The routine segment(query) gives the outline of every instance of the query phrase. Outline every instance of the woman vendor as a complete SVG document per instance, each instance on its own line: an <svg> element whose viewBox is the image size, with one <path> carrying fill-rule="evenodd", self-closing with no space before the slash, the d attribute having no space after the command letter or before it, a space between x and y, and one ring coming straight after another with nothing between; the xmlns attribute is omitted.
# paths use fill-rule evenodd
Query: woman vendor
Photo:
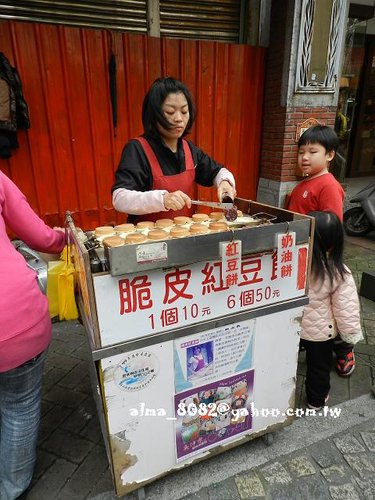
<svg viewBox="0 0 375 500"><path fill-rule="evenodd" d="M144 99L142 113L144 132L142 136L131 140L124 147L119 165L115 175L115 182L112 190L114 208L118 211L130 214L129 222L144 220L156 221L160 217L190 216L192 214L191 203L195 183L205 187L216 186L218 199L222 201L223 197L228 196L234 200L236 194L234 176L225 168L216 162L191 142L183 139L190 131L195 119L195 110L190 91L182 82L170 77L156 79Z"/></svg>

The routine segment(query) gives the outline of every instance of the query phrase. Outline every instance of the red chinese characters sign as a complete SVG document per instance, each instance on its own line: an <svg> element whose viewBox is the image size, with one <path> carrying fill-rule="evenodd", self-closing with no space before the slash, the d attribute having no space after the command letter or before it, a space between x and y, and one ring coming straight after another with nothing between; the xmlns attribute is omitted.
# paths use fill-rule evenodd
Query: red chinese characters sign
<svg viewBox="0 0 375 500"><path fill-rule="evenodd" d="M274 251L264 254L253 254L240 258L241 253L236 246L226 248L222 261L206 261L179 268L153 270L148 272L115 277L108 275L94 276L94 284L102 346L117 343L180 327L282 301L304 295L307 263L307 245L296 246L291 232L291 237L285 237Z"/></svg>

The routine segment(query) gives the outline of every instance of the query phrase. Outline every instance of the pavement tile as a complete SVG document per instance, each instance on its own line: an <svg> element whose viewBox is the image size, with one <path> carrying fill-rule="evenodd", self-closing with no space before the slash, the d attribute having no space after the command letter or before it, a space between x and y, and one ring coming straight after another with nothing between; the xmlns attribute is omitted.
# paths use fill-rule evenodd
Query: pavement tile
<svg viewBox="0 0 375 500"><path fill-rule="evenodd" d="M325 468L321 470L321 472L325 479L329 482L342 482L342 478L346 477L347 471L346 466L342 465L332 465L329 467Z"/></svg>
<svg viewBox="0 0 375 500"><path fill-rule="evenodd" d="M57 367L63 369L67 372L74 368L81 361L72 355L68 356L56 353L49 353L46 359L47 368L53 367Z"/></svg>
<svg viewBox="0 0 375 500"><path fill-rule="evenodd" d="M292 480L290 476L284 467L277 461L260 469L260 471L266 481L271 485L283 484L285 485L292 482Z"/></svg>
<svg viewBox="0 0 375 500"><path fill-rule="evenodd" d="M314 476L309 476L304 478L298 482L298 488L300 495L300 500L307 500L324 499L328 498L328 489L327 485L320 476L316 475Z"/></svg>
<svg viewBox="0 0 375 500"><path fill-rule="evenodd" d="M64 429L69 430L76 433L80 433L81 431L94 416L96 416L96 411L95 404L92 397L88 397L74 410L73 410L68 419L67 419L61 424L61 428Z"/></svg>
<svg viewBox="0 0 375 500"><path fill-rule="evenodd" d="M363 495L366 500L374 500L375 496L375 479L370 479L364 480L356 478L355 479L356 483L361 489Z"/></svg>
<svg viewBox="0 0 375 500"><path fill-rule="evenodd" d="M338 453L337 449L333 444L331 440L326 441L322 442L312 445L309 449L311 455L320 467L327 468L333 465L343 463L342 454Z"/></svg>
<svg viewBox="0 0 375 500"><path fill-rule="evenodd" d="M73 462L73 463L80 464L89 452L95 445L95 444L90 441L72 433L59 429L57 429L52 433L50 437L45 440L42 445L42 448L47 451L55 454Z"/></svg>
<svg viewBox="0 0 375 500"><path fill-rule="evenodd" d="M75 388L77 391L92 395L92 388L90 378L88 374L87 376L82 378L79 382Z"/></svg>
<svg viewBox="0 0 375 500"><path fill-rule="evenodd" d="M348 453L353 453L364 452L365 448L361 444L353 435L349 434L345 434L341 436L333 439L334 442L337 447L343 454Z"/></svg>
<svg viewBox="0 0 375 500"><path fill-rule="evenodd" d="M86 438L96 443L101 442L99 443L103 443L103 439L99 421L97 417L95 419L95 417L93 418L87 422L86 426L81 430L80 435L85 438Z"/></svg>
<svg viewBox="0 0 375 500"><path fill-rule="evenodd" d="M347 483L340 486L329 486L329 490L332 498L334 500L361 500L361 498L357 492L352 484L348 483Z"/></svg>
<svg viewBox="0 0 375 500"><path fill-rule="evenodd" d="M49 349L49 353L54 353L68 355L72 354L80 345L73 345L75 344L71 342L67 342L57 339L56 338L54 343L50 345Z"/></svg>
<svg viewBox="0 0 375 500"><path fill-rule="evenodd" d="M344 455L345 460L347 461L350 467L354 470L362 477L370 476L374 476L375 469L374 467L368 458L365 453L360 453L356 454L350 454Z"/></svg>
<svg viewBox="0 0 375 500"><path fill-rule="evenodd" d="M38 442L41 443L56 429L57 429L64 420L68 418L72 411L71 409L59 406L54 406L50 411L43 416L41 420L38 438Z"/></svg>
<svg viewBox="0 0 375 500"><path fill-rule="evenodd" d="M76 465L63 459L59 458L54 463L31 489L27 495L27 500L50 500L55 498L68 479L69 479L77 467Z"/></svg>
<svg viewBox="0 0 375 500"><path fill-rule="evenodd" d="M54 338L55 338L69 342L73 338L77 336L81 336L83 340L85 336L85 331L83 326L79 322L75 320L71 320L67 321L53 321L54 325L56 322L58 327L54 332Z"/></svg>
<svg viewBox="0 0 375 500"><path fill-rule="evenodd" d="M282 486L284 487L276 486L269 490L267 490L267 494L266 499L269 500L301 500L300 492L297 485Z"/></svg>
<svg viewBox="0 0 375 500"><path fill-rule="evenodd" d="M78 407L86 398L88 398L87 394L76 391L70 391L65 388L57 386L54 386L51 390L44 395L43 398L48 401L60 406L65 406L65 407L74 409Z"/></svg>
<svg viewBox="0 0 375 500"><path fill-rule="evenodd" d="M37 479L44 474L49 467L55 462L57 458L56 456L41 449L38 449L37 454L36 466L35 469L33 477L35 481Z"/></svg>
<svg viewBox="0 0 375 500"><path fill-rule="evenodd" d="M63 490L61 491L60 491L56 498L56 500L82 500L83 497L79 495L68 493Z"/></svg>
<svg viewBox="0 0 375 500"><path fill-rule="evenodd" d="M54 406L54 404L50 402L46 401L42 399L41 406L41 417L42 417L50 411Z"/></svg>
<svg viewBox="0 0 375 500"><path fill-rule="evenodd" d="M309 459L305 456L301 456L293 459L289 461L285 464L293 475L297 477L300 477L312 475L316 473L316 471L313 465Z"/></svg>
<svg viewBox="0 0 375 500"><path fill-rule="evenodd" d="M88 345L86 343L82 345L71 354L71 356L78 359L79 360L84 361L88 361L90 358L90 354Z"/></svg>
<svg viewBox="0 0 375 500"><path fill-rule="evenodd" d="M364 479L362 478L355 478L355 480L357 484L361 489L362 490L372 491L373 492L373 496L375 499L375 479L373 478Z"/></svg>
<svg viewBox="0 0 375 500"><path fill-rule="evenodd" d="M67 499L71 494L71 497L77 496L79 498L85 498L90 492L95 484L107 468L106 459L107 459L104 447L100 446L95 446L88 454L78 468L74 472L64 486L61 492L67 494Z"/></svg>
<svg viewBox="0 0 375 500"><path fill-rule="evenodd" d="M204 488L198 492L187 496L185 496L180 500L208 500L210 499L209 495L208 488Z"/></svg>
<svg viewBox="0 0 375 500"><path fill-rule="evenodd" d="M350 399L353 399L369 392L371 388L372 384L371 369L369 365L370 360L368 356L366 356L362 355L356 355L356 368L352 375L349 378L349 391Z"/></svg>
<svg viewBox="0 0 375 500"><path fill-rule="evenodd" d="M365 319L363 320L364 326L364 327L368 336L372 336L375 337L375 321Z"/></svg>
<svg viewBox="0 0 375 500"><path fill-rule="evenodd" d="M112 476L108 464L105 471L97 477L97 483L93 484L89 494L88 493L87 499L98 497L100 494L100 499L102 500L103 496L102 495L106 493L108 495L111 491L112 497L108 496L108 500L111 498L115 499L119 498L115 494L113 488L114 488L113 483ZM126 500L129 499L125 496ZM109 463L106 461L107 464Z"/></svg>
<svg viewBox="0 0 375 500"><path fill-rule="evenodd" d="M238 500L240 499L234 478L230 478L220 482L212 484L208 489L209 500Z"/></svg>
<svg viewBox="0 0 375 500"><path fill-rule="evenodd" d="M330 383L331 387L330 392L330 398L328 404L331 406L335 405L343 401L346 401L350 399L349 382L348 378L344 378L339 376L333 368L330 375Z"/></svg>
<svg viewBox="0 0 375 500"><path fill-rule="evenodd" d="M260 479L255 472L238 476L235 479L236 484L239 495L242 500L252 498L257 498L265 496L265 492L262 483Z"/></svg>
<svg viewBox="0 0 375 500"><path fill-rule="evenodd" d="M362 432L360 433L365 444L370 451L374 452L375 450L375 432Z"/></svg>
<svg viewBox="0 0 375 500"><path fill-rule="evenodd" d="M45 394L51 390L66 374L66 370L59 367L53 366L51 366L47 373L44 377L43 382L43 394Z"/></svg>
<svg viewBox="0 0 375 500"><path fill-rule="evenodd" d="M89 369L87 361L83 361L78 364L71 370L62 377L59 381L59 385L66 388L75 389L82 379L87 377L88 371Z"/></svg>

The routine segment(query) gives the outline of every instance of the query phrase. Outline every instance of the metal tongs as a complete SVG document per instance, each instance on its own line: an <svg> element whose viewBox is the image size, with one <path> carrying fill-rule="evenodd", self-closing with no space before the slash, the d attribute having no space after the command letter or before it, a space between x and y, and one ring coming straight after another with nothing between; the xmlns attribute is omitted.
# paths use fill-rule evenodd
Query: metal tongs
<svg viewBox="0 0 375 500"><path fill-rule="evenodd" d="M191 203L195 205L205 206L215 208L224 209L222 210L227 210L231 208L233 208L233 202L225 203L221 202L211 202L205 201L191 200Z"/></svg>
<svg viewBox="0 0 375 500"><path fill-rule="evenodd" d="M237 210L233 202L232 198L225 194L222 202L208 202L195 200L191 200L192 204L205 206L224 210L224 216L226 220L232 222L237 219Z"/></svg>

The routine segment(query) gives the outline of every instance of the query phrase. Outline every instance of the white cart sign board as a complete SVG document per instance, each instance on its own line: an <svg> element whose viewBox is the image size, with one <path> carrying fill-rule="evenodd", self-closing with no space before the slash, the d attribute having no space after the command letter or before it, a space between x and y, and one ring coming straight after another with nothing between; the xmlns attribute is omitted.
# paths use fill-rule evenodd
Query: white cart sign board
<svg viewBox="0 0 375 500"><path fill-rule="evenodd" d="M118 494L124 493L134 488L134 484L151 480L166 472L190 463L195 459L207 456L217 447L236 442L249 435L263 430L269 426L285 422L288 417L287 412L294 400L296 361L299 341L298 330L302 307L286 310L161 343L102 359L99 364L106 409L109 435L113 457L114 477ZM204 365L198 370L190 367L195 347L199 347L204 359Z"/></svg>
<svg viewBox="0 0 375 500"><path fill-rule="evenodd" d="M267 253L244 256L237 262L240 267L231 276L230 269L223 269L231 261L227 259L197 263L176 268L160 269L114 277L108 274L93 277L101 344L103 347L173 329L236 313L301 297L305 294L307 266L308 245L295 245L293 236L284 241L279 239L278 248ZM283 249L283 244L289 246Z"/></svg>

